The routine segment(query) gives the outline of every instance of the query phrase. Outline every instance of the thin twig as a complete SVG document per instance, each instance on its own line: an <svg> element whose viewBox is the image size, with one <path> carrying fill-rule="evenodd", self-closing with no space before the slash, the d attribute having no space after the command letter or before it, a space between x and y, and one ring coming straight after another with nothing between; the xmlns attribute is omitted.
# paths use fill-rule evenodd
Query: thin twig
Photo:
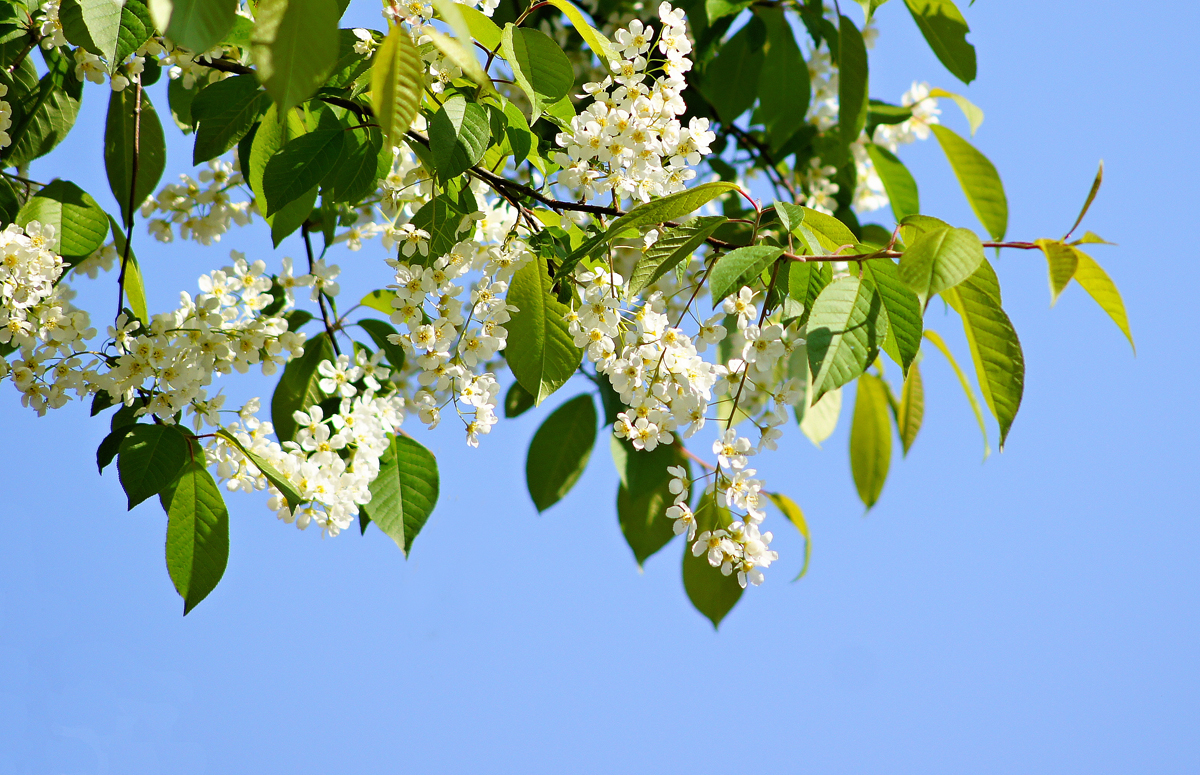
<svg viewBox="0 0 1200 775"><path fill-rule="evenodd" d="M317 288L318 303L324 325L335 354L340 356L341 352L335 336L335 329L330 317L325 301L325 294L322 288ZM306 250L310 273L313 272L315 262L310 235L309 225L305 222L301 227Z"/></svg>

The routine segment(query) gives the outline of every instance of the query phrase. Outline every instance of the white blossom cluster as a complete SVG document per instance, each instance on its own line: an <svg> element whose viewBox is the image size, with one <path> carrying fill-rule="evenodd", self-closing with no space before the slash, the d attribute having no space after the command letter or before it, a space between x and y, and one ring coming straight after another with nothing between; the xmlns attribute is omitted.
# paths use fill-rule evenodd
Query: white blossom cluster
<svg viewBox="0 0 1200 775"><path fill-rule="evenodd" d="M177 231L181 239L191 239L207 246L220 239L233 225L244 226L251 222L254 213L251 200L234 200L232 196L244 182L236 156L230 161L216 159L209 161L197 180L186 174L179 175L180 182L163 186L156 195L147 198L141 206L141 215L147 219L147 228L154 237L162 242L172 242Z"/></svg>
<svg viewBox="0 0 1200 775"><path fill-rule="evenodd" d="M570 130L557 134L556 143L566 151L555 153L554 161L562 168L557 179L560 185L577 192L584 201L610 193L615 202L625 198L646 202L652 197L681 191L696 174L692 168L709 152L715 134L709 130L708 119L693 118L685 128L677 118L687 109L680 95L685 87L684 74L691 69L691 43L687 36L683 10L664 2L658 7L662 28L655 48L663 57L657 75L650 74L656 31L636 20L616 32L613 52L621 56L608 62L611 74L602 81L585 83L584 90L594 101L572 120Z"/></svg>
<svg viewBox="0 0 1200 775"><path fill-rule="evenodd" d="M8 131L12 124L12 109L9 102L0 99L0 150L11 144L11 137ZM0 98L5 97L9 91L7 85L0 83Z"/></svg>
<svg viewBox="0 0 1200 775"><path fill-rule="evenodd" d="M931 131L929 126L940 123L938 117L941 113L935 97L931 97L929 84L925 82L918 83L914 81L911 88L903 95L901 105L912 108L912 116L899 124L890 125L882 124L877 127L874 134L874 142L894 152L902 145L929 138Z"/></svg>

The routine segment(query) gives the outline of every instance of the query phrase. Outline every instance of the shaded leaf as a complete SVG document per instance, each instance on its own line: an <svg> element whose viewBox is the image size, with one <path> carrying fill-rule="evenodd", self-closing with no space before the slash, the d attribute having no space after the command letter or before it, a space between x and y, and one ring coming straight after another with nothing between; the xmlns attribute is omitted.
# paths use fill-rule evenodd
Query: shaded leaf
<svg viewBox="0 0 1200 775"><path fill-rule="evenodd" d="M152 424L136 424L122 441L119 448L118 465L119 478L127 496L129 510L168 487L188 461L190 454L190 442L176 426Z"/></svg>
<svg viewBox="0 0 1200 775"><path fill-rule="evenodd" d="M766 23L768 46L760 73L758 88L759 107L756 116L764 124L769 145L773 151L779 150L805 122L811 95L811 86L808 67L796 42L794 32L782 8L759 7L754 10Z"/></svg>
<svg viewBox="0 0 1200 775"><path fill-rule="evenodd" d="M267 94L259 88L258 84L253 75L239 75L211 83L196 94L190 105L190 115L193 123L198 124L193 152L193 164L198 164L220 156L235 146L259 119L268 104Z"/></svg>
<svg viewBox="0 0 1200 775"><path fill-rule="evenodd" d="M398 371L403 369L406 358L402 347L389 341L389 336L397 335L396 329L389 323L371 318L364 318L359 320L357 324L366 331L375 345L384 352L384 356L393 369Z"/></svg>
<svg viewBox="0 0 1200 775"><path fill-rule="evenodd" d="M284 111L310 98L333 69L337 61L339 45L338 23L340 13L335 0L260 0L256 8L251 50L255 62L257 77L276 104Z"/></svg>
<svg viewBox="0 0 1200 775"><path fill-rule="evenodd" d="M723 576L719 568L710 566L705 556L694 557L691 544L684 543L682 574L685 591L694 607L711 621L715 629L739 600L744 590L740 587L734 575ZM697 527L700 532L723 528L731 524L732 518L729 511L716 505L714 495L706 492L696 510Z"/></svg>
<svg viewBox="0 0 1200 775"><path fill-rule="evenodd" d="M155 25L167 37L179 45L192 51L201 52L206 51L222 40L232 28L237 17L237 0L148 0L148 7Z"/></svg>
<svg viewBox="0 0 1200 775"><path fill-rule="evenodd" d="M514 381L507 392L504 403L505 417L509 419L516 418L535 406L535 397L531 394L518 382Z"/></svg>
<svg viewBox="0 0 1200 775"><path fill-rule="evenodd" d="M160 500L168 519L166 543L166 560L169 574L178 593L184 599L184 615L188 613L214 589L222 577L228 561L229 543L229 528L228 513L219 489L205 467L203 452L198 450L195 458L186 461L178 476L162 494Z"/></svg>
<svg viewBox="0 0 1200 775"><path fill-rule="evenodd" d="M317 370L322 361L336 359L327 334L323 332L305 342L304 354L292 360L286 365L273 394L271 404L271 416L276 435L280 442L294 440L298 426L292 414L296 411L304 411L313 405L320 404L326 397L319 387L320 376Z"/></svg>
<svg viewBox="0 0 1200 775"><path fill-rule="evenodd" d="M868 88L868 58L862 35L847 16L839 16L838 91L840 108L838 122L842 145L847 147L856 141L864 128L867 110Z"/></svg>
<svg viewBox="0 0 1200 775"><path fill-rule="evenodd" d="M273 215L317 186L334 168L340 157L344 141L345 133L342 129L318 130L293 139L277 151L266 164L262 178L262 189L264 197L264 216Z"/></svg>
<svg viewBox="0 0 1200 775"><path fill-rule="evenodd" d="M563 498L570 490L586 468L595 441L597 417L594 402L590 394L585 393L570 399L550 414L538 429L531 441L526 460L526 479L528 491L539 512L543 512Z"/></svg>
<svg viewBox="0 0 1200 775"><path fill-rule="evenodd" d="M154 191L165 169L166 153L165 141L161 124L146 92L143 89L139 115L135 114L134 106L137 89L129 88L111 94L106 120L104 140L104 161L110 187L121 211L123 222L129 223L131 184L133 178L135 127L137 131L137 182L133 192L133 203L136 208Z"/></svg>

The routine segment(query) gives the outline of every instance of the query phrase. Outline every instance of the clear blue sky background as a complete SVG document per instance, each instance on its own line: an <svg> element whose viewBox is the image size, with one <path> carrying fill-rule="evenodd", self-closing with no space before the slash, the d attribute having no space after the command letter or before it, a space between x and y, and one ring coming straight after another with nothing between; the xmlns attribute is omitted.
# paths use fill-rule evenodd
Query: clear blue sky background
<svg viewBox="0 0 1200 775"><path fill-rule="evenodd" d="M478 451L467 451L456 429L428 437L443 470L442 499L407 563L378 531L326 540L278 523L257 497L231 496L232 552L226 578L187 619L163 568L164 515L152 501L127 514L114 470L97 477L92 453L106 430L77 405L38 421L6 389L0 464L5 523L0 558L0 773L656 772L951 773L1195 773L1200 767L1198 430L1197 267L1193 242L1197 73L1191 51L1199 14L1192 3L1164 3L1140 13L1125 3L984 2L965 10L979 54L979 80L965 92L988 113L976 141L1006 178L1013 238L1057 237L1071 224L1101 157L1107 163L1107 181L1085 225L1121 245L1092 251L1125 292L1139 355L1077 286L1049 310L1045 265L1039 254L1013 252L996 262L1028 362L1026 397L1006 451L981 465L979 433L950 371L936 355L926 360L927 424L907 461L897 458L881 504L864 519L849 478L846 423L819 452L797 432L759 466L808 513L814 539L812 571L793 586L803 546L786 521L772 516L782 560L716 631L688 605L679 578L680 543L670 544L639 573L614 518L615 477L604 445L569 498L539 518L523 489L524 448L545 411L500 424ZM872 96L896 100L914 77L954 90L958 85L927 51L900 1L878 12L882 36L872 56ZM278 264L257 229L231 235L216 250L152 245L138 232L153 309L166 309L232 246ZM104 93L89 86L83 120L62 152L33 166L34 177L69 176L110 204L100 160ZM925 211L958 223L976 224L933 141L902 151L920 181ZM339 257L355 291L387 280L377 247ZM929 319L967 357L954 317ZM228 382L234 397L269 393L269 384ZM176 172L188 156L187 143L169 126ZM961 116L946 102L947 124L963 130Z"/></svg>

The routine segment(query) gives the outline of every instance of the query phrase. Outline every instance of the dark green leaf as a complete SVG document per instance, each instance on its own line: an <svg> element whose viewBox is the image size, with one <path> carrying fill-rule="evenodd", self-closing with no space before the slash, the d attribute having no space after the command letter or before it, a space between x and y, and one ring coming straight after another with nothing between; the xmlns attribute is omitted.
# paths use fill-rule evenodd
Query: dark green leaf
<svg viewBox="0 0 1200 775"><path fill-rule="evenodd" d="M193 153L193 164L198 164L217 157L234 147L260 117L268 104L267 94L260 89L253 75L238 75L207 85L196 94L190 106L191 120L198 125Z"/></svg>
<svg viewBox="0 0 1200 775"><path fill-rule="evenodd" d="M853 477L858 495L868 510L878 501L888 473L892 444L892 436L886 387L880 379L869 374L864 374L859 377L850 436L850 458Z"/></svg>
<svg viewBox="0 0 1200 775"><path fill-rule="evenodd" d="M384 148L383 138L379 130L373 127L366 129L357 129L346 132L342 152L332 171L323 182L322 195L332 202L357 203L375 191L378 180L378 172ZM391 157L390 150L385 161L390 167Z"/></svg>
<svg viewBox="0 0 1200 775"><path fill-rule="evenodd" d="M782 8L764 8L754 11L766 21L768 45L762 67L758 86L759 108L757 115L765 127L768 141L772 151L777 151L790 139L805 122L811 94L811 85L807 65L795 40L795 34Z"/></svg>
<svg viewBox="0 0 1200 775"><path fill-rule="evenodd" d="M146 92L142 90L140 114L135 113L135 95L140 90L129 88L111 94L107 115L104 142L104 161L110 188L121 209L123 222L129 223L131 183L133 179L135 126L137 131L137 173L132 204L136 209L155 189L165 168L166 154L165 141L161 124Z"/></svg>
<svg viewBox="0 0 1200 775"><path fill-rule="evenodd" d="M945 67L962 82L969 83L976 77L976 56L974 48L966 39L969 27L952 0L905 0L908 8L930 47Z"/></svg>
<svg viewBox="0 0 1200 775"><path fill-rule="evenodd" d="M839 129L842 145L847 147L857 139L864 128L867 110L868 88L868 58L862 35L848 17L841 15L839 23L839 73L838 82L839 104Z"/></svg>
<svg viewBox="0 0 1200 775"><path fill-rule="evenodd" d="M757 95L760 76L764 61L764 50L767 38L766 26L760 18L755 16L718 50L717 57L705 68L701 89L723 123L729 124L753 105Z"/></svg>
<svg viewBox="0 0 1200 775"><path fill-rule="evenodd" d="M392 539L407 557L413 542L435 508L439 493L439 476L436 460L430 451L410 437L389 435L389 447L380 460L380 472L370 486L372 498L367 507L360 507L360 513L365 513L387 535Z"/></svg>
<svg viewBox="0 0 1200 775"><path fill-rule="evenodd" d="M574 73L570 60L554 40L540 30L529 27L517 27L509 24L504 27L500 50L512 69L516 81L530 98L533 118L539 116L547 106L552 105L568 95L574 83Z"/></svg>
<svg viewBox="0 0 1200 775"><path fill-rule="evenodd" d="M389 323L371 318L364 318L358 321L358 325L366 331L376 346L384 351L384 356L394 370L402 370L405 362L405 354L402 347L389 341L388 337L398 333Z"/></svg>
<svg viewBox="0 0 1200 775"><path fill-rule="evenodd" d="M198 447L192 450L190 441L175 425L136 424L119 446L118 470L121 483L127 495L129 509L164 490L176 477L187 462L191 453L203 456Z"/></svg>
<svg viewBox="0 0 1200 775"><path fill-rule="evenodd" d="M676 496L669 491L670 475L664 468L659 483L635 496L623 482L619 484L617 499L617 513L622 532L640 568L645 560L667 544L675 536L673 522L666 512L673 504ZM690 464L679 447L673 445L656 447L655 452L661 449L667 451L658 456L670 465L684 467L689 484L687 494L690 501L691 479ZM653 453L643 456L649 458ZM667 458L666 452L672 453Z"/></svg>
<svg viewBox="0 0 1200 775"><path fill-rule="evenodd" d="M266 460L245 446L231 433L222 428L217 431L217 435L224 439L242 453L257 470L284 496L289 508L294 514L303 501L302 495L295 485L278 470Z"/></svg>
<svg viewBox="0 0 1200 775"><path fill-rule="evenodd" d="M16 191L8 180L0 178L0 230L14 221L21 206L21 202Z"/></svg>
<svg viewBox="0 0 1200 775"><path fill-rule="evenodd" d="M537 405L564 384L575 373L583 353L575 346L564 317L570 309L557 300L552 290L545 257L539 255L538 260L529 262L515 273L507 295L508 303L517 307L507 325L509 333L505 356L514 377L535 397Z"/></svg>
<svg viewBox="0 0 1200 775"><path fill-rule="evenodd" d="M824 289L814 304L808 320L807 352L813 387L811 404L816 404L825 393L848 383L862 373L874 360L887 335L888 323L882 297L872 281L851 277L839 278Z"/></svg>
<svg viewBox="0 0 1200 775"><path fill-rule="evenodd" d="M73 68L64 73L52 72L42 77L31 92L24 95L9 93L7 100L13 111L12 127L8 130L12 143L0 152L4 166L21 167L48 153L64 139L75 123L78 114L83 85L74 77ZM30 76L33 69L27 56L17 74L24 74L27 66ZM57 63L69 68L64 58L55 54Z"/></svg>
<svg viewBox="0 0 1200 775"><path fill-rule="evenodd" d="M894 215L897 221L903 220L906 216L920 213L918 188L915 180L900 160L885 148L869 142L867 149L882 182Z"/></svg>
<svg viewBox="0 0 1200 775"><path fill-rule="evenodd" d="M273 394L271 405L271 415L276 435L280 442L294 440L298 426L292 415L296 410L305 411L310 407L323 401L325 397L318 384L321 377L316 369L323 360L334 360L335 356L327 334L322 333L306 341L304 354L288 363Z"/></svg>
<svg viewBox="0 0 1200 775"><path fill-rule="evenodd" d="M480 160L487 148L490 137L490 123L486 110L477 103L469 102L461 96L457 95L446 100L430 122L429 129L430 146L439 179L445 182L460 175Z"/></svg>
<svg viewBox="0 0 1200 775"><path fill-rule="evenodd" d="M182 78L168 81L168 103L172 117L177 127L186 134L192 133L195 124L192 117L192 104L199 90L196 88L188 89L184 87Z"/></svg>
<svg viewBox="0 0 1200 775"><path fill-rule="evenodd" d="M338 162L344 142L345 131L341 129L318 130L293 139L270 158L263 172L262 187L265 200L264 214L268 216L275 214L288 204L298 199L319 184Z"/></svg>
<svg viewBox="0 0 1200 775"><path fill-rule="evenodd" d="M535 397L531 394L518 382L514 381L507 392L504 403L505 417L512 420L535 406Z"/></svg>
<svg viewBox="0 0 1200 775"><path fill-rule="evenodd" d="M85 258L102 245L109 229L109 218L90 196L76 185L67 181L55 179L28 200L19 212L16 222L23 227L33 220L54 227L55 237L49 248L69 259Z"/></svg>
<svg viewBox="0 0 1200 775"><path fill-rule="evenodd" d="M286 110L307 100L322 84L337 62L339 43L338 23L340 12L335 0L260 0L257 6L251 50L258 78L281 110Z"/></svg>
<svg viewBox="0 0 1200 775"><path fill-rule="evenodd" d="M135 425L122 425L111 431L102 441L97 449L97 464L100 474L111 463L118 453L123 440L133 429Z"/></svg>
<svg viewBox="0 0 1200 775"><path fill-rule="evenodd" d="M713 623L714 629L737 603L743 592L734 575L724 576L719 569L711 566L703 553L699 558L693 555L692 546L685 542L682 569L683 583L689 599L696 608ZM697 528L700 532L723 528L731 524L732 518L728 509L717 507L712 493L705 493L696 511Z"/></svg>
<svg viewBox="0 0 1200 775"><path fill-rule="evenodd" d="M595 443L597 418L594 402L590 394L585 393L569 400L553 412L538 429L531 442L526 459L526 478L528 491L539 512L545 511L564 497L584 471Z"/></svg>
<svg viewBox="0 0 1200 775"><path fill-rule="evenodd" d="M195 458L188 461L160 499L168 517L166 556L168 570L177 592L183 598L185 615L207 596L219 582L227 565L229 548L229 528L228 513L219 489L205 467L203 452L198 450Z"/></svg>

